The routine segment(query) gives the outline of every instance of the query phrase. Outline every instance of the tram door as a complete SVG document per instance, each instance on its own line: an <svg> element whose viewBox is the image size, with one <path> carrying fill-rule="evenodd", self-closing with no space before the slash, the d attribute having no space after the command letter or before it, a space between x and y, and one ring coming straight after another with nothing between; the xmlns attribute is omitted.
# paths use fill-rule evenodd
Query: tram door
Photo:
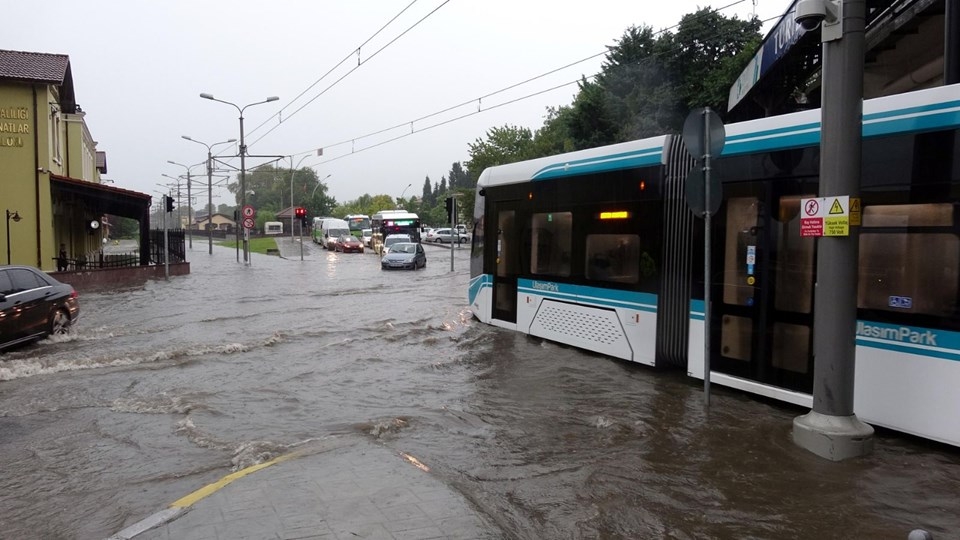
<svg viewBox="0 0 960 540"><path fill-rule="evenodd" d="M496 245L492 254L493 260L487 261L493 269L493 303L492 318L511 323L516 323L517 301L517 278L520 268L519 255L520 233L516 210L511 207L510 202L496 204L493 210L496 229L495 234L486 237L495 239Z"/></svg>
<svg viewBox="0 0 960 540"><path fill-rule="evenodd" d="M714 314L711 329L714 343L712 365L718 371L783 388L804 392L812 391L812 342L815 253L814 238L800 238L799 215L800 198L816 195L771 195L772 182L741 187L742 195L734 192L726 199L723 226L714 236Z"/></svg>

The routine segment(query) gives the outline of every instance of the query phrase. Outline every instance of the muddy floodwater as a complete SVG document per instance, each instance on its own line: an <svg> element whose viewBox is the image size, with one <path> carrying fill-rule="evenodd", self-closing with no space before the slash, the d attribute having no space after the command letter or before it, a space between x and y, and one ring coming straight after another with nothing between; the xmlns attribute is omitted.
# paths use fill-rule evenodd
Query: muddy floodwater
<svg viewBox="0 0 960 540"><path fill-rule="evenodd" d="M905 539L912 528L926 528L938 539L960 537L960 450L880 430L871 456L842 463L830 463L794 446L790 437L792 418L807 411L713 386L711 409L704 410L701 384L680 373L657 371L476 323L467 309L468 248L455 251L455 270L450 272L450 250L427 246L428 264L424 270L384 272L373 254L334 254L306 244L303 259L254 255L250 266L236 263L234 250L216 246L210 256L204 239L189 252L191 274L134 287L82 293L82 317L73 334L0 355L0 538L103 539L233 471L274 457L311 441L346 435L367 437L429 465L430 473L461 493L497 526L502 538L836 538Z"/></svg>

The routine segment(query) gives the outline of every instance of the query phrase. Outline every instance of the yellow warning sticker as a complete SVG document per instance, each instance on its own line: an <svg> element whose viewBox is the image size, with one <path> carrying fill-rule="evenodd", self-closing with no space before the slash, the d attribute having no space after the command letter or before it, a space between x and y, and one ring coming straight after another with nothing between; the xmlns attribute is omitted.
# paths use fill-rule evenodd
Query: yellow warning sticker
<svg viewBox="0 0 960 540"><path fill-rule="evenodd" d="M843 208L841 204L839 199L834 199L834 200L829 211L829 215L836 215L840 214L841 215L846 213Z"/></svg>
<svg viewBox="0 0 960 540"><path fill-rule="evenodd" d="M861 202L860 198L853 197L855 198L850 198L850 210L849 214L850 222L850 226L861 226Z"/></svg>

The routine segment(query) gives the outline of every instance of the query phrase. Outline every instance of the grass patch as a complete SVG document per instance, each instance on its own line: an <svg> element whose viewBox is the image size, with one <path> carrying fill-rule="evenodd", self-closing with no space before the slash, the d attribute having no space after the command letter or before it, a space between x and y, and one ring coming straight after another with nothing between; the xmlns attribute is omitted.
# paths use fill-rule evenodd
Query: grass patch
<svg viewBox="0 0 960 540"><path fill-rule="evenodd" d="M266 237L261 238L251 238L249 241L249 249L251 253L267 254L267 250L277 250L278 247L274 238ZM238 245L236 241L223 241L217 243L220 245L236 249Z"/></svg>

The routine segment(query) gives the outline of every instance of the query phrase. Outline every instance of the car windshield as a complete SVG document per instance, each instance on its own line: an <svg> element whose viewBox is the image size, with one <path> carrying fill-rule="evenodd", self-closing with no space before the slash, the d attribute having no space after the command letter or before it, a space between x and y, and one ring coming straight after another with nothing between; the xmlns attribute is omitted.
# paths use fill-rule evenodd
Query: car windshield
<svg viewBox="0 0 960 540"><path fill-rule="evenodd" d="M338 237L342 235L350 233L349 232L349 231L345 229L330 229L329 232L329 236L334 237Z"/></svg>
<svg viewBox="0 0 960 540"><path fill-rule="evenodd" d="M410 240L409 236L404 235L402 236L389 236L385 239L384 244L389 247L399 242L409 242Z"/></svg>
<svg viewBox="0 0 960 540"><path fill-rule="evenodd" d="M396 253L403 253L412 254L416 252L416 244L410 243L396 243L391 248L391 252Z"/></svg>

